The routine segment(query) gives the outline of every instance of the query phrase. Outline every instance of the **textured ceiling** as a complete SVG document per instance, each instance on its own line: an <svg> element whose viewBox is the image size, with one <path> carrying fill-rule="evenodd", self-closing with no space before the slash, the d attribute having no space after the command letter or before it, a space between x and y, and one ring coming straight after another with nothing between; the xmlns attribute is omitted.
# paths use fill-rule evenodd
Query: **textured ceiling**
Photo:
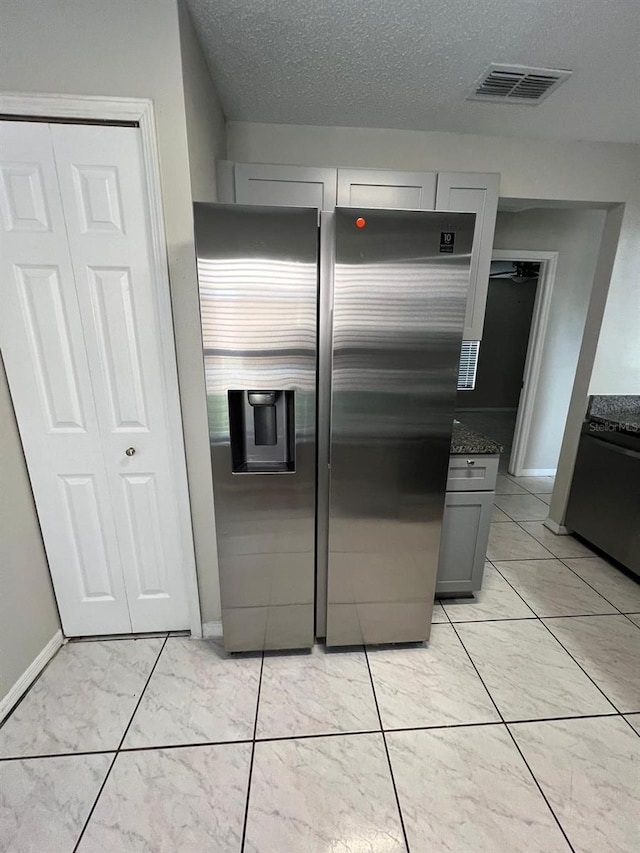
<svg viewBox="0 0 640 853"><path fill-rule="evenodd" d="M640 0L382 0L187 0L228 119L241 121L378 127L624 142L640 142ZM491 61L571 69L575 74L544 102L535 107L464 101L467 91Z"/></svg>

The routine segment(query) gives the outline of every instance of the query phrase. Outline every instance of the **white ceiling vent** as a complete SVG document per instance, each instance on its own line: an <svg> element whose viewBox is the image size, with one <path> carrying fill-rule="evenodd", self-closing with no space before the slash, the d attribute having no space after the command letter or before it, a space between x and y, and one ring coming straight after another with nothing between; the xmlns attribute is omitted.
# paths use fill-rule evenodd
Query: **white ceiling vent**
<svg viewBox="0 0 640 853"><path fill-rule="evenodd" d="M571 71L492 63L476 83L467 99L534 105L540 102L552 92L571 75Z"/></svg>

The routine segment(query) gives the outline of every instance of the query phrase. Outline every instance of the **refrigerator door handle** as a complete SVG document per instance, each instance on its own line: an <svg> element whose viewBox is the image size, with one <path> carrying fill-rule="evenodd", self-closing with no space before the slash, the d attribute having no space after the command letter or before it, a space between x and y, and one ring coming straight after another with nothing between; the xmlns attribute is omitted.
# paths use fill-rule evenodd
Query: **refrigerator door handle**
<svg viewBox="0 0 640 853"><path fill-rule="evenodd" d="M320 219L320 259L318 337L318 376L317 465L316 584L316 635L321 638L326 635L329 499L331 468L330 450L331 446L330 436L331 410L333 313L335 246L335 213L322 211Z"/></svg>

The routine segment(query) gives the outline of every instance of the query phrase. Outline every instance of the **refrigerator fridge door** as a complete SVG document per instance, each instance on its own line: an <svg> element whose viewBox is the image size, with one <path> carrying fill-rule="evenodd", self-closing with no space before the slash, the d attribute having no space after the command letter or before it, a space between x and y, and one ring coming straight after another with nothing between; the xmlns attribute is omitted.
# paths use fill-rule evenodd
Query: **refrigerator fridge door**
<svg viewBox="0 0 640 853"><path fill-rule="evenodd" d="M337 208L335 215L335 262L334 273L327 608L327 645L421 641L429 638L438 559L459 360L469 276L475 214Z"/></svg>
<svg viewBox="0 0 640 853"><path fill-rule="evenodd" d="M316 209L253 207L197 203L194 208L206 389L215 503L224 643L228 651L311 647L314 639L314 603L316 356L316 330L318 286L318 234Z"/></svg>

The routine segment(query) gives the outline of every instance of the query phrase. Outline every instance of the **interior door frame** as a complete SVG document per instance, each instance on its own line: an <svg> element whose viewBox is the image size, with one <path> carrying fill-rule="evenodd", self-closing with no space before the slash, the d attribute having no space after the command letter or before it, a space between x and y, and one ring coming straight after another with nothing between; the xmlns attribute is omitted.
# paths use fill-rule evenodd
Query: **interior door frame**
<svg viewBox="0 0 640 853"><path fill-rule="evenodd" d="M183 557L182 569L189 610L191 636L202 637L202 625L191 520L179 383L177 370L167 251L161 189L159 153L157 143L154 108L151 100L115 97L50 94L1 93L0 98L0 114L12 117L45 121L49 119L106 123L136 122L139 128L146 192L145 200L150 222L150 246L153 277L160 285L157 292L159 309L158 318L162 357L161 368L165 390L175 389L177 406L167 405L169 447L175 479L178 521Z"/></svg>
<svg viewBox="0 0 640 853"><path fill-rule="evenodd" d="M559 254L558 252L523 250L505 250L493 249L491 256L492 260L535 262L540 264L540 271L526 355L522 389L518 407L511 454L507 471L515 476L555 474L554 471L524 469L525 453L530 434L536 393L540 375L544 342L546 334Z"/></svg>

